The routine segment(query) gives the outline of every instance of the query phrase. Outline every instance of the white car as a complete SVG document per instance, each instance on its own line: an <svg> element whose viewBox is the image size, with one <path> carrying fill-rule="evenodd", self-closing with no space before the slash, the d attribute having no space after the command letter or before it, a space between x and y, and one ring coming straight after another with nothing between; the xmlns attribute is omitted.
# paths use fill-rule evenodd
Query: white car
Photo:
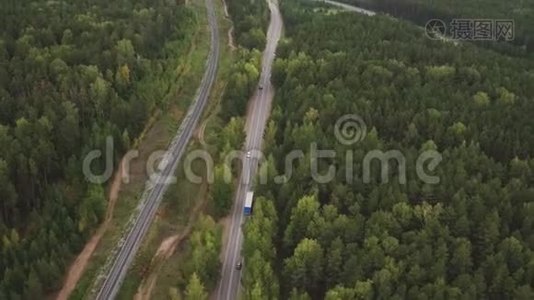
<svg viewBox="0 0 534 300"><path fill-rule="evenodd" d="M246 158L250 158L251 156L251 151L248 151L246 154Z"/></svg>

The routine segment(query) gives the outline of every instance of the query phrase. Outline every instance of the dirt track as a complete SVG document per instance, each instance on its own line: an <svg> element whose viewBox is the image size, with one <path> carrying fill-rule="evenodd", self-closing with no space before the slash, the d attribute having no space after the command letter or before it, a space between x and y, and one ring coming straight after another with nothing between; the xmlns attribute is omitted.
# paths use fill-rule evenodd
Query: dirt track
<svg viewBox="0 0 534 300"><path fill-rule="evenodd" d="M137 292L134 297L134 300L149 300L152 293L153 289L156 284L158 275L165 262L175 251L177 246L188 238L200 212L202 211L206 204L206 197L199 200L191 212L187 225L181 233L170 236L162 241L151 261L150 273L141 283L138 288Z"/></svg>
<svg viewBox="0 0 534 300"><path fill-rule="evenodd" d="M62 289L59 292L56 299L59 300L64 300L68 299L70 295L75 288L85 269L93 253L107 229L113 214L114 207L121 187L122 179L123 161L121 161L119 168L114 176L113 181L110 187L108 198L108 204L104 221L86 244L84 248L70 267L65 279Z"/></svg>

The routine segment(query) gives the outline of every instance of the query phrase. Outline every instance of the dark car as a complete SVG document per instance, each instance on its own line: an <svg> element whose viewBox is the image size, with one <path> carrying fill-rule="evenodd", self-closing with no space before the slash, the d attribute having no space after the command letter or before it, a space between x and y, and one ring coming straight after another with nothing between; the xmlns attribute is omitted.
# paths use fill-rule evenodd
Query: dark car
<svg viewBox="0 0 534 300"><path fill-rule="evenodd" d="M236 269L239 270L243 269L242 268L242 263L240 262L239 261L236 265Z"/></svg>
<svg viewBox="0 0 534 300"><path fill-rule="evenodd" d="M262 90L263 90L263 85L259 85L259 89Z"/></svg>

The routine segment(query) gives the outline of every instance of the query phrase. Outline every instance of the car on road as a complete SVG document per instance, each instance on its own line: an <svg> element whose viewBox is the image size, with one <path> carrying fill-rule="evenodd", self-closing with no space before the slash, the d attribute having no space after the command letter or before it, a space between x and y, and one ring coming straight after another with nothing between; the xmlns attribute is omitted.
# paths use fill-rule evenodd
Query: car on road
<svg viewBox="0 0 534 300"><path fill-rule="evenodd" d="M236 265L236 269L239 270L243 269L242 268L242 262L238 262Z"/></svg>
<svg viewBox="0 0 534 300"><path fill-rule="evenodd" d="M263 90L263 85L260 84L258 88L260 89L258 90Z"/></svg>
<svg viewBox="0 0 534 300"><path fill-rule="evenodd" d="M251 156L251 151L248 151L246 154L246 158L250 158Z"/></svg>

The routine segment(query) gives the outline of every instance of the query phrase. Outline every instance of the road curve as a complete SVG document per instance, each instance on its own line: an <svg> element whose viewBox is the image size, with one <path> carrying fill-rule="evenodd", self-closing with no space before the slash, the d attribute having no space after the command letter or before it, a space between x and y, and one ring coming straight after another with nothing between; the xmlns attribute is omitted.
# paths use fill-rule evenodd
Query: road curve
<svg viewBox="0 0 534 300"><path fill-rule="evenodd" d="M215 296L217 300L231 300L238 299L239 295L241 276L241 271L235 269L236 264L242 260L241 256L242 236L241 227L244 220L244 212L243 214L245 196L247 192L253 189L252 182L258 166L264 131L271 107L271 103L273 96L273 88L270 80L273 61L274 61L276 48L281 35L283 22L278 8L278 4L276 0L268 0L270 11L270 23L267 34L266 48L263 53L262 64L262 68L259 81L259 86L251 100L250 105L250 113L248 117L246 126L247 136L245 147L245 151L251 151L251 157L243 159L243 167L236 192L234 204L230 217L230 229L224 253L224 258L221 277L220 281L215 292Z"/></svg>
<svg viewBox="0 0 534 300"><path fill-rule="evenodd" d="M104 300L114 299L118 292L128 269L152 221L168 185L163 179L153 184L148 183L141 203L138 208L138 213L134 220L117 253L111 268L109 269L105 279L95 299ZM186 116L182 122L174 139L171 143L165 157L160 165L160 174L162 179L167 178L173 175L180 159L190 139L203 111L216 76L219 58L219 36L217 19L214 7L213 0L205 0L211 37L211 43L207 61L207 66L195 98L190 107Z"/></svg>

